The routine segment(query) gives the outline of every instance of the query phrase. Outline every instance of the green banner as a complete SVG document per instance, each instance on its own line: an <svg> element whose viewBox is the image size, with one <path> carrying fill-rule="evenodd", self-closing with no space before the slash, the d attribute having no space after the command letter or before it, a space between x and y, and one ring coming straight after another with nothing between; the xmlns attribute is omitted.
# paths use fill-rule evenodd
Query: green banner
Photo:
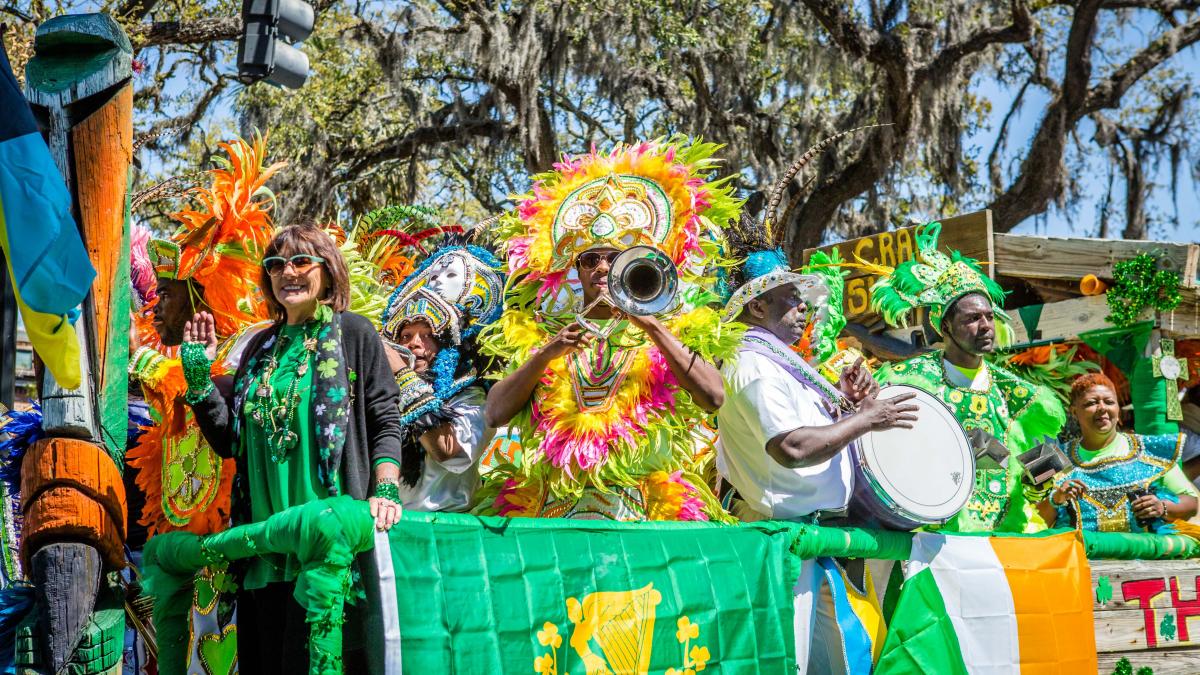
<svg viewBox="0 0 1200 675"><path fill-rule="evenodd" d="M686 523L635 523L490 518L408 512L389 534L396 606L383 609L399 624L400 650L389 650L389 672L402 663L404 672L537 673L550 674L695 672L795 672L792 590L802 562L791 551L801 529L780 522L726 526ZM381 569L387 595L389 570Z"/></svg>

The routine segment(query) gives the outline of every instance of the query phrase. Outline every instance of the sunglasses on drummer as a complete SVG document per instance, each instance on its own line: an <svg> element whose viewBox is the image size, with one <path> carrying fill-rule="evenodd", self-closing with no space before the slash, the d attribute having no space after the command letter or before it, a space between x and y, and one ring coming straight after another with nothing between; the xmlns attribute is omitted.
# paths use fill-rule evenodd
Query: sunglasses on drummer
<svg viewBox="0 0 1200 675"><path fill-rule="evenodd" d="M580 269L591 270L598 268L604 261L611 266L616 257L621 253L618 251L587 251L580 254L577 259L577 265Z"/></svg>
<svg viewBox="0 0 1200 675"><path fill-rule="evenodd" d="M308 254L298 254L287 258L276 256L264 258L261 264L270 276L278 276L282 274L288 265L291 265L296 274L301 274L305 273L315 266L326 262L324 258Z"/></svg>

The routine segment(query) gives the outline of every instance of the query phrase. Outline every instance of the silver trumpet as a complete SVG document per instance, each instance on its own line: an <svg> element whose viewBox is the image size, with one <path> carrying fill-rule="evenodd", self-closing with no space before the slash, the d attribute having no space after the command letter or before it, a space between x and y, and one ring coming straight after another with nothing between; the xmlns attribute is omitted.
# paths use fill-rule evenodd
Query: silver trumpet
<svg viewBox="0 0 1200 675"><path fill-rule="evenodd" d="M601 339L607 339L616 326L614 322L602 328L584 316L602 301L624 314L642 316L662 313L674 303L678 290L678 272L674 263L666 254L654 247L638 245L621 252L612 262L608 275L608 287L598 297L576 314L576 320L585 330Z"/></svg>

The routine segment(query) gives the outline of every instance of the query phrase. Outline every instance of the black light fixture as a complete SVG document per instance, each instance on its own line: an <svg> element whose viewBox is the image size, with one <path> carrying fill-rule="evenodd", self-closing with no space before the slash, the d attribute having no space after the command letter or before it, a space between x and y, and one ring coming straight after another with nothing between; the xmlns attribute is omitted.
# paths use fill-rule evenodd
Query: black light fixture
<svg viewBox="0 0 1200 675"><path fill-rule="evenodd" d="M313 29L315 18L314 8L302 0L243 0L243 31L239 42L238 63L240 81L248 84L264 79L274 84L294 89L303 85L308 76L309 66L307 55L293 45L309 36Z"/></svg>

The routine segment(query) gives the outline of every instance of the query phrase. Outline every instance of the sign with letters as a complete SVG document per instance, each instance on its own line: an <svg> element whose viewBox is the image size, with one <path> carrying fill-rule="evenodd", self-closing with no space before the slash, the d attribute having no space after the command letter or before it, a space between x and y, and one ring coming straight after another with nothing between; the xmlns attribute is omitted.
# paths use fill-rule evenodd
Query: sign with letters
<svg viewBox="0 0 1200 675"><path fill-rule="evenodd" d="M1169 561L1095 561L1091 562L1091 581L1095 602L1093 609L1096 632L1096 643L1102 672L1110 672L1121 657L1127 658L1135 667L1150 666L1157 672L1197 672L1200 667L1200 564L1192 560Z"/></svg>
<svg viewBox="0 0 1200 675"><path fill-rule="evenodd" d="M836 249L843 260L849 262L864 262L893 267L914 257L916 250L915 225L892 231L880 233L818 248L805 250L803 258L806 264L815 250L829 252ZM969 257L979 260L990 275L994 275L990 263L994 260L991 214L990 210L939 220L943 225L938 247L945 252L956 250ZM847 277L844 298L844 311L848 321L870 324L876 316L870 309L870 289L878 277L860 269L851 269L851 274Z"/></svg>

